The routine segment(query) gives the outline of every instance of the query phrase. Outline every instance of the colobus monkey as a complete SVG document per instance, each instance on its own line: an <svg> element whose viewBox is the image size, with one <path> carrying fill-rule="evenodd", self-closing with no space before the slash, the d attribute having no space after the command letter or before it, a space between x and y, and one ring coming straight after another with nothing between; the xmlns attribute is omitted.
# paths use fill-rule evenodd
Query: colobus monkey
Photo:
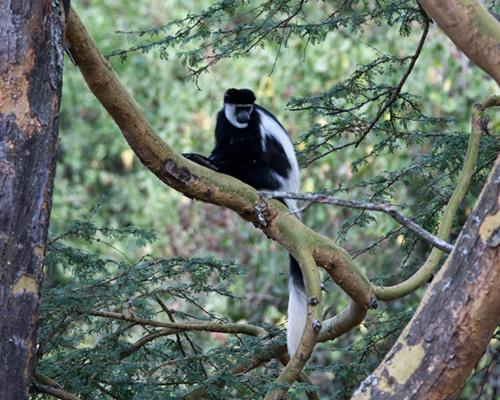
<svg viewBox="0 0 500 400"><path fill-rule="evenodd" d="M226 90L224 98L224 108L218 113L215 131L215 147L208 159L192 154L185 155L190 159L206 166L214 166L217 171L230 175L250 185L258 190L279 190L293 192L299 192L299 168L292 143L285 130L275 117L268 111L255 103L256 97L250 89L232 89ZM303 276L298 262L290 255L290 269L287 342L289 354L293 355L297 349L304 329L307 313L307 302ZM296 209L295 200L285 199L284 202L291 211Z"/></svg>

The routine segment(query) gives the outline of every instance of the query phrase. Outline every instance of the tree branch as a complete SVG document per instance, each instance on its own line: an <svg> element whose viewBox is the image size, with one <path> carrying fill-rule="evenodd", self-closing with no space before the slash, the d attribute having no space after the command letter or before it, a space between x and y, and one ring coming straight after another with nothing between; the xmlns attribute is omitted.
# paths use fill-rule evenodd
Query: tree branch
<svg viewBox="0 0 500 400"><path fill-rule="evenodd" d="M353 397L358 400L365 399L436 399L455 398L457 393L482 355L500 319L500 292L498 288L500 284L500 190L500 155L490 174L487 182L452 252L426 292L415 314L383 361L371 375L367 377Z"/></svg>
<svg viewBox="0 0 500 400"><path fill-rule="evenodd" d="M449 254L453 248L453 246L422 228L389 205L383 204L368 203L350 200L344 200L329 196L318 194L301 194L277 191L259 191L260 194L270 198L295 199L308 201L307 208L311 204L318 203L335 205L343 207L381 212L386 213L410 231L439 249ZM304 211L301 208L299 212Z"/></svg>
<svg viewBox="0 0 500 400"><path fill-rule="evenodd" d="M454 191L445 209L438 234L438 238L443 240L447 238L451 230L453 220L464 196L467 190L476 165L477 156L479 149L481 135L485 128L482 122L482 112L487 108L496 106L500 106L500 96L489 96L474 106L471 116L471 131L465 160ZM377 294L377 298L381 300L393 300L404 296L412 292L429 280L429 278L436 268L442 256L442 251L434 247L429 256L424 264L414 275L404 282L390 287L375 287Z"/></svg>
<svg viewBox="0 0 500 400"><path fill-rule="evenodd" d="M71 46L71 52L89 88L113 119L130 146L143 164L161 180L174 189L188 196L198 200L228 207L250 222L259 223L253 211L253 206L258 202L255 190L238 180L229 176L216 173L185 158L160 138L130 94L117 77L110 63L105 60L97 46L73 8L71 7L68 20L67 39Z"/></svg>
<svg viewBox="0 0 500 400"><path fill-rule="evenodd" d="M37 385L36 389L41 392L52 396L59 399L66 400L80 400L80 398L65 390L55 381L37 371L33 371L33 377L40 382L44 384L44 386L39 386Z"/></svg>
<svg viewBox="0 0 500 400"><path fill-rule="evenodd" d="M264 231L267 236L279 242L308 270L304 272L308 294L320 304L319 281L315 264L324 267L332 278L351 298L361 308L371 308L374 290L369 281L346 251L328 239L307 228L296 218L288 214L288 209L278 201L262 204L261 213L267 225L261 225L253 207L260 203L256 190L232 177L209 170L183 157L160 138L153 129L136 103L118 79L111 66L104 58L75 12L70 9L67 38L71 45L71 51L90 89L115 121L123 135L143 164L160 179L174 189L192 198L226 207L235 211L244 219L253 223ZM120 314L96 312L92 315L125 320L139 324L171 328L173 333L185 330L199 330L233 333L264 334L264 330L250 325L230 324L175 324L141 319ZM317 332L311 326L314 319L321 320L321 308L309 304L308 326L300 350L292 359L282 377L284 381L291 382L296 379L310 356L316 342Z"/></svg>
<svg viewBox="0 0 500 400"><path fill-rule="evenodd" d="M317 341L318 334L322 327L321 324L321 290L319 273L314 259L308 251L301 251L298 261L303 272L308 301L306 326L297 350L276 381L277 387L266 394L265 400L284 399L288 388L282 385L286 383L291 384L298 379L300 373L311 356Z"/></svg>
<svg viewBox="0 0 500 400"><path fill-rule="evenodd" d="M430 16L444 32L457 46L462 51L467 55L467 57L488 74L500 85L500 24L485 8L479 0L452 0L444 1L420 0L419 2Z"/></svg>
<svg viewBox="0 0 500 400"><path fill-rule="evenodd" d="M263 336L267 335L267 331L260 327L247 324L225 323L222 324L218 322L194 323L175 323L152 320L111 312L92 311L88 314L99 317L110 318L131 322L140 325L159 327L171 329L170 335L186 331L201 331L216 332L234 334L247 334L253 336ZM162 335L166 335L165 331Z"/></svg>

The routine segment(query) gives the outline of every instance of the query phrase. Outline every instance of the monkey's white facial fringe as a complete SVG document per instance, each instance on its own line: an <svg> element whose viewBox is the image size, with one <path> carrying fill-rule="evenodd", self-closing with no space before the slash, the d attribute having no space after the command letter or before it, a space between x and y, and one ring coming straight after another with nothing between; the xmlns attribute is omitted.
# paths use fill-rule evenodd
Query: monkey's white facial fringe
<svg viewBox="0 0 500 400"><path fill-rule="evenodd" d="M290 356L294 356L293 355L299 346L302 335L305 327L307 316L307 297L305 291L293 281L293 277L290 277L289 286L288 320L287 335L287 345Z"/></svg>
<svg viewBox="0 0 500 400"><path fill-rule="evenodd" d="M224 112L227 119L232 125L238 128L243 129L247 127L248 126L248 122L242 123L238 122L236 116L236 104L229 103L225 103L224 106Z"/></svg>

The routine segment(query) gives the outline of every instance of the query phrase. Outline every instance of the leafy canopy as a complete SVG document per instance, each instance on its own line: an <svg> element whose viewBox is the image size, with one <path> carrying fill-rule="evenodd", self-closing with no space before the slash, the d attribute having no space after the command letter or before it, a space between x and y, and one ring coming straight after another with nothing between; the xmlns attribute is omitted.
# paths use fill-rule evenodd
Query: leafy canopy
<svg viewBox="0 0 500 400"><path fill-rule="evenodd" d="M182 1L176 1L168 8L176 20L163 23L162 2L149 4L106 1L76 7L89 14L85 21L112 62L117 54L124 63L113 65L155 125L180 151L210 150L214 118L225 88L242 84L255 88L261 103L278 115L293 137L303 167L303 189L367 201L392 203L429 231L437 232L443 208L451 196L467 147L470 106L494 87L450 47L414 1L256 1L189 2L188 8L202 7L181 17ZM169 192L136 163L127 160L126 144L72 70L65 70L61 143L51 227L54 235L46 249L49 283L45 286L37 370L55 379L67 390L84 398L156 399L178 398L200 390L205 398L261 398L282 368L276 361L268 361L262 349L271 343L284 344L280 323L286 308L286 279L274 279L285 273L286 253L278 253L269 243L222 211L189 202ZM419 269L429 250L419 239L381 216L348 210L318 208L304 216L305 224L341 242L377 285L397 282ZM365 376L378 364L409 318L419 298L418 293L371 314L360 328L332 344L318 345L318 357L307 366L324 398L347 399ZM457 235L499 150L499 119L491 116L488 135L483 136L472 184L452 232ZM159 26L141 31L122 31L132 43L129 49L110 50L124 45L107 31L132 24L125 18L136 23L138 13ZM103 223L77 222L66 229L67 220L78 219L105 194L98 216ZM475 396L494 357L482 362L465 395ZM206 332L173 328L167 323L214 324ZM325 302L339 312L349 301L335 292ZM241 331L217 336L217 330L236 322ZM301 383L289 398L313 388ZM155 231L133 228L111 228L132 225L154 227ZM248 324L246 320L266 319L274 324ZM189 76L203 91L190 86L183 77ZM117 15L116 21L102 15Z"/></svg>

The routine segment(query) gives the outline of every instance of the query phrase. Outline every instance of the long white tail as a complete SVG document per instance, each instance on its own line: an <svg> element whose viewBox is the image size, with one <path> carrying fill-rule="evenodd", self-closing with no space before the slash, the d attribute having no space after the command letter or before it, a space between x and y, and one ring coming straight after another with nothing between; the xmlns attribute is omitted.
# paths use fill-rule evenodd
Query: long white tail
<svg viewBox="0 0 500 400"><path fill-rule="evenodd" d="M290 257L290 269L289 292L288 315L287 342L288 351L291 357L293 355L299 346L302 335L305 327L307 315L307 297L300 267L296 260L292 257Z"/></svg>

